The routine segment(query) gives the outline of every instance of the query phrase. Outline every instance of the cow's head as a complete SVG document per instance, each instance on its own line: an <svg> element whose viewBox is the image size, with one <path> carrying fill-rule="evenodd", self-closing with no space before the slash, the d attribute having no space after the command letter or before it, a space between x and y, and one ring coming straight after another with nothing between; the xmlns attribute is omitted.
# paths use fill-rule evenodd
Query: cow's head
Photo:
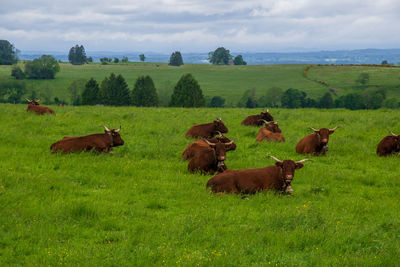
<svg viewBox="0 0 400 267"><path fill-rule="evenodd" d="M215 153L215 158L217 162L218 166L218 170L219 169L226 164L224 162L226 159L226 151L232 150L232 146L235 145L233 140L228 143L224 143L219 141L214 143L209 142L207 139L203 139L210 147L214 149Z"/></svg>
<svg viewBox="0 0 400 267"><path fill-rule="evenodd" d="M268 109L265 111L260 113L260 114L262 118L263 119L267 121L274 121L274 120L273 116L269 113L269 109Z"/></svg>
<svg viewBox="0 0 400 267"><path fill-rule="evenodd" d="M214 127L214 131L218 131L222 133L227 133L228 131L228 129L224 124L221 119L222 118L217 118L217 119L213 121Z"/></svg>
<svg viewBox="0 0 400 267"><path fill-rule="evenodd" d="M268 156L271 158L275 160L276 161L275 165L281 168L281 178L283 182L283 185L282 190L287 193L291 193L293 190L291 186L291 183L294 177L294 173L296 169L299 169L303 167L302 163L309 160L310 159L304 159L299 161L285 160L280 160L273 156Z"/></svg>
<svg viewBox="0 0 400 267"><path fill-rule="evenodd" d="M278 125L278 121L275 122L271 121L261 120L259 121L263 121L266 129L274 133L281 133L281 130Z"/></svg>
<svg viewBox="0 0 400 267"><path fill-rule="evenodd" d="M26 98L25 97L26 101L27 99L28 105L33 105L38 106L40 101L40 99L36 100L30 100Z"/></svg>
<svg viewBox="0 0 400 267"><path fill-rule="evenodd" d="M105 134L109 135L110 136L112 141L112 145L113 147L117 146L121 146L124 145L124 142L121 137L119 133L121 129L121 125L119 128L120 129L113 129L109 130L106 126L102 125L102 128L103 126L105 130Z"/></svg>
<svg viewBox="0 0 400 267"><path fill-rule="evenodd" d="M395 146L393 149L397 152L399 152L400 150L400 135L397 135L393 133L393 132L388 129L388 130L391 135L392 136L394 137L396 141Z"/></svg>
<svg viewBox="0 0 400 267"><path fill-rule="evenodd" d="M212 138L209 138L208 141L212 143L220 142L225 143L230 143L231 141L228 137L224 136L221 132L217 131L218 134L219 135ZM232 144L227 151L234 150L236 149L236 145L237 144L233 143Z"/></svg>
<svg viewBox="0 0 400 267"><path fill-rule="evenodd" d="M308 127L312 130L313 130L318 137L321 145L325 147L327 146L329 139L329 135L333 134L338 127L339 129L339 126L336 127L332 129L322 128L318 130L311 127Z"/></svg>

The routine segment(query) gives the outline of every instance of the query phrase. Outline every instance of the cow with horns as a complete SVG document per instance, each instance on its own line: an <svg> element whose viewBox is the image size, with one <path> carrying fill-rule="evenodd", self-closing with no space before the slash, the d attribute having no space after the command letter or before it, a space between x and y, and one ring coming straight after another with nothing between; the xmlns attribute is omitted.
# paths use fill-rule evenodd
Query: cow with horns
<svg viewBox="0 0 400 267"><path fill-rule="evenodd" d="M392 132L388 129L390 135L387 136L382 139L379 144L378 144L376 153L380 156L388 156L394 153L399 153L400 151L400 135L397 135Z"/></svg>
<svg viewBox="0 0 400 267"><path fill-rule="evenodd" d="M257 115L251 115L245 118L241 123L242 125L247 126L261 126L263 122L261 121L263 120L270 121L274 121L274 120L273 116L269 113L269 109L267 109L267 110Z"/></svg>
<svg viewBox="0 0 400 267"><path fill-rule="evenodd" d="M196 152L191 159L188 164L188 170L191 172L199 171L203 174L210 173L212 174L216 172L224 172L227 168L224 161L226 160L226 152L232 149L235 145L233 140L227 143L220 142L220 141L213 143L209 142L207 139L203 139L205 143L207 143L208 147L203 147Z"/></svg>
<svg viewBox="0 0 400 267"><path fill-rule="evenodd" d="M194 155L200 151L210 148L209 144L205 141L202 139L200 139L196 141L187 146L185 150L183 151L182 156L184 160L188 160L194 157ZM221 132L218 132L219 136L218 136L206 139L211 143L218 143L216 142L228 143L232 141L227 137L223 136ZM236 145L234 142L229 148L227 151L234 150L236 149Z"/></svg>
<svg viewBox="0 0 400 267"><path fill-rule="evenodd" d="M338 127L339 129L339 126L336 127L332 129L322 128L318 130L311 127L308 128L312 130L313 130L315 134L311 134L306 136L299 141L296 146L296 152L302 154L326 155L327 150L328 152L328 147L329 135L333 134Z"/></svg>
<svg viewBox="0 0 400 267"><path fill-rule="evenodd" d="M51 109L45 106L41 106L39 105L40 99L36 100L32 100L26 99L28 102L28 106L26 110L27 112L29 111L35 113L39 115L48 114L54 114L55 116L55 112Z"/></svg>
<svg viewBox="0 0 400 267"><path fill-rule="evenodd" d="M189 129L186 134L187 139L191 137L195 138L206 138L213 137L219 132L223 133L227 133L228 129L224 124L221 119L222 118L218 118L211 123L195 125L189 128Z"/></svg>
<svg viewBox="0 0 400 267"><path fill-rule="evenodd" d="M98 152L108 152L112 151L112 148L118 146L122 146L124 143L119 133L121 129L121 125L119 129L114 129L110 130L105 125L100 126L105 128L105 133L99 134L95 134L84 136L69 137L65 137L61 140L51 145L50 149L52 153L59 151L66 153L86 151L94 150Z"/></svg>
<svg viewBox="0 0 400 267"><path fill-rule="evenodd" d="M294 175L295 170L303 167L303 162L304 162L310 159L304 159L299 161L285 160L280 160L272 156L268 156L276 161L275 165L261 168L238 170L228 170L213 177L207 182L206 187L211 189L215 193L223 192L230 193L254 194L260 191L270 190L270 189L286 193L291 193L293 190L291 185Z"/></svg>
<svg viewBox="0 0 400 267"><path fill-rule="evenodd" d="M281 134L281 130L278 125L278 122L268 122L265 120L261 120L265 123L265 127L260 129L257 135L256 140L258 142L264 141L268 141L285 142L285 137Z"/></svg>

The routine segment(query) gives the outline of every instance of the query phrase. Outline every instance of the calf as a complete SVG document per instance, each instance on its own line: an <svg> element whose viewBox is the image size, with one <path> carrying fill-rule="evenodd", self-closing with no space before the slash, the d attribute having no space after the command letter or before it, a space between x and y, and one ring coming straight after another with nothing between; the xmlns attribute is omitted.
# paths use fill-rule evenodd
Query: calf
<svg viewBox="0 0 400 267"><path fill-rule="evenodd" d="M187 146L187 148L183 151L182 156L184 160L188 160L192 158L197 153L202 150L209 148L212 148L202 139L200 139L196 141ZM207 139L210 143L218 143L216 142L228 143L232 141L228 138L224 136L219 132L219 136ZM228 149L227 151L234 150L236 149L236 145L234 142Z"/></svg>
<svg viewBox="0 0 400 267"><path fill-rule="evenodd" d="M26 99L28 102L28 106L26 110L27 111L35 113L39 115L47 114L51 114L55 115L55 112L51 109L45 106L41 106L39 105L40 99L38 100L32 100Z"/></svg>
<svg viewBox="0 0 400 267"><path fill-rule="evenodd" d="M300 140L296 146L296 152L302 154L310 154L321 155L319 154L325 155L328 150L328 147L329 135L333 134L338 127L339 129L339 126L336 127L332 129L322 128L319 130L313 129L315 128L309 127L309 128L314 131L314 134L311 134L306 136L302 139Z"/></svg>
<svg viewBox="0 0 400 267"><path fill-rule="evenodd" d="M228 143L224 143L219 141L215 143L211 143L206 139L203 140L209 145L209 147L205 147L199 150L191 159L188 164L188 170L191 172L199 171L203 174L209 173L222 172L226 170L227 168L224 162L226 158L226 151L231 150L231 146L233 146L233 140Z"/></svg>
<svg viewBox="0 0 400 267"><path fill-rule="evenodd" d="M85 136L71 137L65 137L61 140L51 145L50 149L52 153L59 151L66 153L94 150L98 152L107 152L111 151L113 147L120 146L124 144L124 142L121 137L119 133L121 127L115 131L115 129L109 130L106 126L102 126L105 130L105 134L94 134Z"/></svg>
<svg viewBox="0 0 400 267"><path fill-rule="evenodd" d="M286 142L284 137L281 133L281 130L278 125L278 122L268 122L264 120L263 121L265 124L265 128L261 128L258 133L256 139L257 142L266 141Z"/></svg>
<svg viewBox="0 0 400 267"><path fill-rule="evenodd" d="M302 163L310 159L304 159L296 162L291 160L280 160L272 156L268 156L276 161L275 166L269 166L262 168L238 170L228 170L213 177L207 182L206 187L211 189L214 193L222 192L231 193L254 194L258 192L271 189L286 193L291 193L293 190L291 185L294 175L295 169L299 169L303 167Z"/></svg>
<svg viewBox="0 0 400 267"><path fill-rule="evenodd" d="M188 138L193 137L195 138L200 137L207 138L215 136L217 132L226 133L228 132L228 129L224 124L221 119L222 118L217 118L217 120L215 120L211 123L195 125L193 126L187 131L186 136Z"/></svg>
<svg viewBox="0 0 400 267"><path fill-rule="evenodd" d="M393 133L388 129L388 130L391 135L384 137L380 142L377 147L377 149L376 153L380 156L388 156L394 153L399 153L400 151L400 136Z"/></svg>
<svg viewBox="0 0 400 267"><path fill-rule="evenodd" d="M262 124L262 120L270 121L274 121L274 120L273 116L269 113L269 109L268 109L264 112L259 113L261 114L255 115L251 115L245 118L241 123L242 125L249 126L261 126Z"/></svg>

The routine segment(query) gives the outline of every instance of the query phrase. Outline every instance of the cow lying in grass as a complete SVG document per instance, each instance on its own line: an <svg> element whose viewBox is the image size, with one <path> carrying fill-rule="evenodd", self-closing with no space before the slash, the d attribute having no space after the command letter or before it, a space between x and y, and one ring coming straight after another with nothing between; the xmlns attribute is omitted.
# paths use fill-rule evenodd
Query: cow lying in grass
<svg viewBox="0 0 400 267"><path fill-rule="evenodd" d="M302 139L300 140L296 146L296 152L302 154L326 155L327 150L328 152L328 147L329 135L333 134L338 127L339 129L339 126L336 127L332 129L322 128L318 130L311 127L308 127L315 132L312 134L306 136Z"/></svg>
<svg viewBox="0 0 400 267"><path fill-rule="evenodd" d="M50 114L56 115L55 114L55 112L51 109L45 106L41 106L39 105L40 99L38 100L32 100L26 99L28 102L28 106L26 110L27 111L32 112L39 115Z"/></svg>
<svg viewBox="0 0 400 267"><path fill-rule="evenodd" d="M233 140L227 143L220 142L220 141L213 143L209 142L207 139L203 139L208 145L208 147L201 147L193 156L190 160L188 164L188 170L191 172L199 171L203 174L210 173L212 174L216 172L224 172L227 168L224 162L226 159L226 152L233 149L231 148L235 145Z"/></svg>
<svg viewBox="0 0 400 267"><path fill-rule="evenodd" d="M380 156L387 156L391 155L395 153L399 153L400 151L400 136L393 133L389 130L388 130L391 135L384 137L380 142L377 147L377 149L376 153Z"/></svg>
<svg viewBox="0 0 400 267"><path fill-rule="evenodd" d="M52 153L59 151L66 153L86 151L94 150L98 152L107 152L112 151L112 148L118 146L122 146L124 143L119 133L122 128L109 130L106 126L101 126L105 128L105 133L99 134L94 134L85 136L71 137L65 137L61 140L51 145L50 149Z"/></svg>
<svg viewBox="0 0 400 267"><path fill-rule="evenodd" d="M268 141L285 142L285 137L281 134L281 130L278 125L278 122L272 122L274 121L269 122L262 120L265 124L265 127L260 129L257 135L256 140L258 142L264 141Z"/></svg>
<svg viewBox="0 0 400 267"><path fill-rule="evenodd" d="M295 170L303 167L302 163L310 159L304 159L296 162L291 160L280 160L272 156L268 156L276 161L275 165L262 168L238 170L228 170L213 177L207 182L206 187L211 189L214 193L222 192L231 193L254 194L260 191L269 190L270 189L286 193L291 193L293 190L291 185L294 175Z"/></svg>
<svg viewBox="0 0 400 267"><path fill-rule="evenodd" d="M242 125L247 126L261 126L263 122L261 121L263 120L270 121L274 121L274 119L271 114L270 115L268 108L266 111L256 115L251 115L245 118L241 123Z"/></svg>
<svg viewBox="0 0 400 267"><path fill-rule="evenodd" d="M195 138L209 138L213 137L218 133L216 132L227 133L228 129L224 124L221 119L222 118L217 118L219 119L215 120L211 123L195 125L193 126L187 131L186 136L188 138L192 137Z"/></svg>

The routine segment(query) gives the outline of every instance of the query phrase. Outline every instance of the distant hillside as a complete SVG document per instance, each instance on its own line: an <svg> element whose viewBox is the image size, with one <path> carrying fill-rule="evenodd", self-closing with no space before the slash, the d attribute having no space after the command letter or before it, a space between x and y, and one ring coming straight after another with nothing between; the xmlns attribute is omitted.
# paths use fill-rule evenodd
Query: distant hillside
<svg viewBox="0 0 400 267"><path fill-rule="evenodd" d="M363 49L361 50L327 51L305 52L270 53L231 52L235 55L241 54L249 65L284 64L372 64L379 64L386 59L389 63L400 64L400 49ZM87 51L87 56L92 57L95 62L99 62L99 58L108 57L112 58L116 57L121 59L123 56L127 56L130 61L139 61L139 55L143 52L127 52ZM45 54L52 54L57 60L68 61L68 51L63 52L47 51L21 51L19 57L24 60L31 60ZM198 63L207 64L208 53L182 53L183 58L185 63ZM150 62L169 63L170 54L154 53L144 53L146 57L146 62Z"/></svg>

